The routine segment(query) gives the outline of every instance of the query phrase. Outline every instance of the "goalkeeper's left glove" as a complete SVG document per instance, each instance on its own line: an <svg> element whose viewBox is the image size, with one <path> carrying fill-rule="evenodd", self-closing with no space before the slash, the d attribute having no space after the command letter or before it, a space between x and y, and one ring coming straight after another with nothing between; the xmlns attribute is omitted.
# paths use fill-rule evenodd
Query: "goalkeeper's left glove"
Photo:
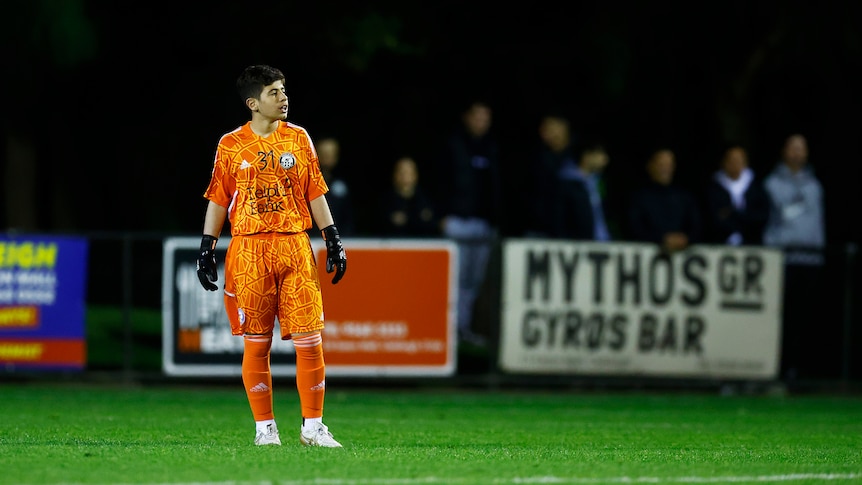
<svg viewBox="0 0 862 485"><path fill-rule="evenodd" d="M327 253L326 262L326 270L328 274L335 270L335 274L332 280L332 284L337 284L341 279L346 271L347 261L346 254L337 229L334 224L326 227L321 231L325 241Z"/></svg>

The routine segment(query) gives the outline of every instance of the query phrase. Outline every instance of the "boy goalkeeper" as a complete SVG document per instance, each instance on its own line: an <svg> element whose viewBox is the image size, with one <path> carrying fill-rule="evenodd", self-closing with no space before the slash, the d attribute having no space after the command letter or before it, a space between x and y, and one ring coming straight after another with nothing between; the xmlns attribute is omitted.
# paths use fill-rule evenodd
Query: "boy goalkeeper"
<svg viewBox="0 0 862 485"><path fill-rule="evenodd" d="M325 387L325 367L322 346L324 319L321 289L310 240L306 231L312 227L312 217L322 232L327 251L326 268L329 273L335 272L331 283L338 283L346 271L346 255L325 197L328 188L321 174L316 152L309 134L304 128L287 122L288 104L284 76L280 70L266 65L253 65L245 69L237 80L237 89L251 116L251 120L221 137L217 145L212 175L204 196L208 200L197 270L201 284L208 291L216 291L217 269L214 250L225 221L229 216L231 237L225 257L224 300L233 335L243 336L242 379L256 425L255 445L281 445L274 414L270 355L276 317L279 323L280 339L292 339L296 352L296 381L302 416L299 441L307 446L341 447L322 422Z"/></svg>

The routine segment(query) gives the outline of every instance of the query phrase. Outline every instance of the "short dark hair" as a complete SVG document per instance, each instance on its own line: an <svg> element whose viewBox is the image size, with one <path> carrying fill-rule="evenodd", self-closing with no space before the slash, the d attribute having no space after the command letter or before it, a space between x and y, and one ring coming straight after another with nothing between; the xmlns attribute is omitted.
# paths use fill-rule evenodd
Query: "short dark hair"
<svg viewBox="0 0 862 485"><path fill-rule="evenodd" d="M247 98L258 98L264 87L280 80L285 81L285 76L279 69L266 65L251 65L244 69L237 79L236 84L237 91L243 103Z"/></svg>

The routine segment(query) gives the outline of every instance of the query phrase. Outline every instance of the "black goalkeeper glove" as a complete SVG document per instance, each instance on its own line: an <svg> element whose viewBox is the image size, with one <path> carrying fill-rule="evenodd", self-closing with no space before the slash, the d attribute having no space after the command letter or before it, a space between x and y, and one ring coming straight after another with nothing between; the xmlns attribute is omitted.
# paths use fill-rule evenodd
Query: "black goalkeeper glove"
<svg viewBox="0 0 862 485"><path fill-rule="evenodd" d="M200 251L197 261L197 274L203 288L209 291L216 291L219 287L212 282L218 280L217 267L214 250L218 239L209 235L203 235L201 242Z"/></svg>
<svg viewBox="0 0 862 485"><path fill-rule="evenodd" d="M337 229L334 224L326 227L321 231L326 244L327 255L326 262L326 270L328 274L335 270L335 274L332 280L332 284L337 284L341 279L346 271L347 261L346 254Z"/></svg>

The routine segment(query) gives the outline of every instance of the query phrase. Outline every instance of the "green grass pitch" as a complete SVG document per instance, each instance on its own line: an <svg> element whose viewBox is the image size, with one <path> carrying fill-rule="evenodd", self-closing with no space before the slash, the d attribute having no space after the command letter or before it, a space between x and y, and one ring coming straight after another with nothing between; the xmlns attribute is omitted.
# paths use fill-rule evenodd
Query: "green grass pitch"
<svg viewBox="0 0 862 485"><path fill-rule="evenodd" d="M0 484L294 484L298 485L403 484L535 484L830 483L839 484L862 483L862 398L850 396L761 396L679 392L513 391L422 389L339 389L332 382L327 394L325 420L344 449L304 448L298 441L298 402L292 382L276 382L275 410L284 446L254 447L252 417L239 379L235 387L205 385L107 386L36 382L0 384Z"/></svg>

